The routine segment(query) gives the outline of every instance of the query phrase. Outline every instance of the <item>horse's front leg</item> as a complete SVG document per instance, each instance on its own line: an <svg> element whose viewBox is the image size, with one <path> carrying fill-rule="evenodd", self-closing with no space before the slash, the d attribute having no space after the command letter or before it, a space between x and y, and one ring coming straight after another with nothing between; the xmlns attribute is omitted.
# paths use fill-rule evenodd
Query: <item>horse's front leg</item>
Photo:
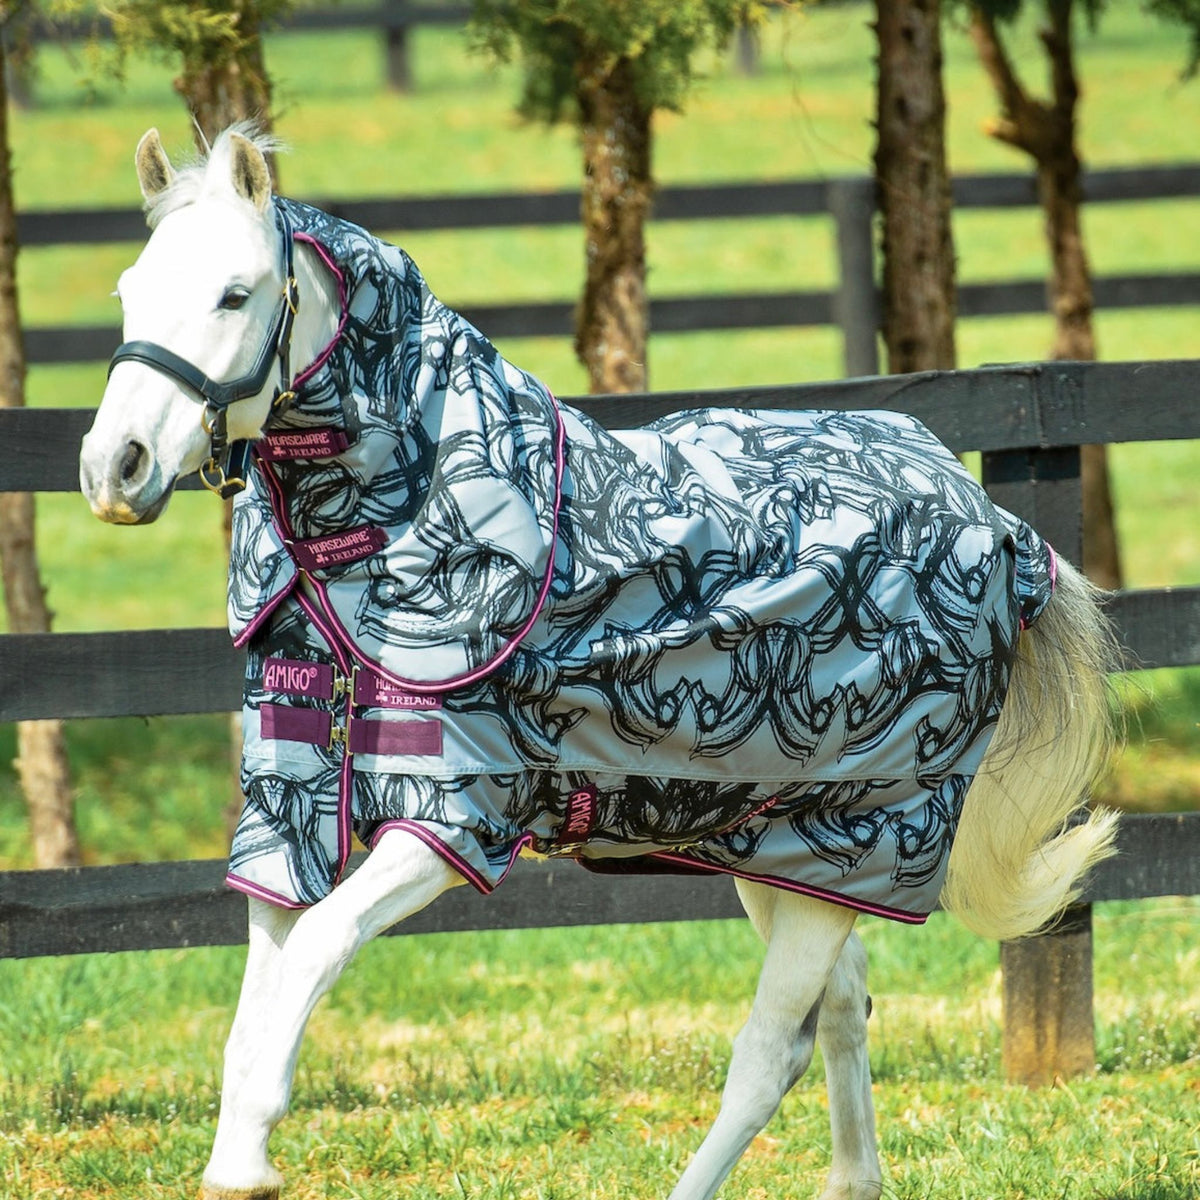
<svg viewBox="0 0 1200 1200"><path fill-rule="evenodd" d="M204 1177L200 1200L277 1200L281 1179L269 1162L266 1148L271 1131L286 1112L302 1034L313 1008L364 943L394 923L422 909L445 889L463 881L461 876L420 840L400 829L385 833L361 868L321 902L298 915L272 959L267 950L255 961L256 973L266 964L274 967L274 983L244 990L234 1028L238 1031L237 1052L246 1056L233 1066L242 1078L224 1089L216 1139ZM251 1017L251 1007L266 1000L264 1008Z"/></svg>
<svg viewBox="0 0 1200 1200"><path fill-rule="evenodd" d="M249 944L239 1001L225 1049L221 1103L212 1161L208 1171L223 1179L226 1175L218 1156L222 1148L234 1142L228 1128L236 1109L236 1096L246 1078L275 1004L283 946L300 915L299 911L285 909L250 897L248 918ZM280 1180L267 1161L264 1148L263 1159L258 1168L259 1192L208 1188L208 1194L215 1196L259 1195L270 1196L277 1192Z"/></svg>

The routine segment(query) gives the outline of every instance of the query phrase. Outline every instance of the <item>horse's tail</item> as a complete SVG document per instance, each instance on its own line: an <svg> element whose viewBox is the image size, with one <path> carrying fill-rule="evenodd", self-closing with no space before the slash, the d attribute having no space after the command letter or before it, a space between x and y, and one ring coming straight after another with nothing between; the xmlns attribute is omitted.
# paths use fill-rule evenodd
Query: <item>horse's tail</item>
<svg viewBox="0 0 1200 1200"><path fill-rule="evenodd" d="M1098 603L1099 591L1061 559L1054 594L1034 624L1020 634L1010 687L990 748L966 797L940 901L972 931L997 941L1029 934L1056 918L1078 896L1080 880L1091 866L1114 852L1115 812L1086 812L1087 791L1106 762L1115 740L1105 675L1115 662L1115 639Z"/></svg>

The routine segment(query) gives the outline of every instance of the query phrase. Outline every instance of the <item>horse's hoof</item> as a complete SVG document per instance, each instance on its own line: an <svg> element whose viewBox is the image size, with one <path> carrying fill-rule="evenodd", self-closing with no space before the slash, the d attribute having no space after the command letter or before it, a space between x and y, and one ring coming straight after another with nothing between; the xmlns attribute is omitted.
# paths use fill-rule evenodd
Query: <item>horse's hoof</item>
<svg viewBox="0 0 1200 1200"><path fill-rule="evenodd" d="M259 1187L230 1189L204 1184L201 1188L199 1200L279 1200L280 1188L278 1184L270 1184Z"/></svg>

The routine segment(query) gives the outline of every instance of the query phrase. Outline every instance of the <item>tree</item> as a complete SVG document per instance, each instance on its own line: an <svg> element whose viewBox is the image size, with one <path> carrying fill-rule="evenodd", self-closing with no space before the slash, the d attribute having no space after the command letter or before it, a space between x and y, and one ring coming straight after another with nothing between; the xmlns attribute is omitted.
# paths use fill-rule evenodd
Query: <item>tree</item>
<svg viewBox="0 0 1200 1200"><path fill-rule="evenodd" d="M1081 160L1077 140L1080 87L1074 61L1073 28L1077 6L1074 0L1038 0L1044 20L1039 36L1049 65L1049 93L1045 99L1034 96L1020 77L1001 24L1017 16L1023 0L971 0L970 33L981 62L995 92L1000 114L985 126L990 136L1027 154L1033 160L1050 259L1049 299L1055 325L1051 358L1091 360L1097 356L1092 279L1082 228ZM1082 447L1083 567L1090 579L1107 588L1120 587L1122 577L1104 445ZM1096 20L1100 6L1098 0L1080 0L1088 19Z"/></svg>
<svg viewBox="0 0 1200 1200"><path fill-rule="evenodd" d="M759 20L762 7L756 0L475 0L470 28L475 45L501 62L519 58L525 74L519 110L526 118L573 121L579 130L583 164L581 212L585 238L586 279L576 318L575 352L587 370L591 392L625 392L646 389L648 317L644 227L653 202L652 119L656 108L679 109L693 78L692 57L702 46L724 46L741 24Z"/></svg>
<svg viewBox="0 0 1200 1200"><path fill-rule="evenodd" d="M70 776L61 720L19 722L16 765L29 815L34 859L39 868L78 865L82 859L74 819ZM8 121L7 70L0 69L0 408L24 407L26 363L20 320L16 272L18 248ZM36 547L34 497L28 493L0 493L0 562L9 632L14 633L44 633L50 630L52 620L42 583ZM0 12L6 25L18 6L4 5Z"/></svg>
<svg viewBox="0 0 1200 1200"><path fill-rule="evenodd" d="M945 99L943 87L939 0L876 0L877 102L875 170L882 224L883 274L883 332L890 373L954 368L956 359L954 328L956 315L955 260L951 226L951 192L945 149Z"/></svg>
<svg viewBox="0 0 1200 1200"><path fill-rule="evenodd" d="M129 54L145 53L180 64L180 74L173 83L196 121L197 140L210 143L219 131L236 122L254 119L265 131L271 129L271 86L265 67L261 34L263 28L278 20L294 6L291 0L171 0L163 4L152 0L115 0L106 10L111 19L118 56L115 69L119 74Z"/></svg>

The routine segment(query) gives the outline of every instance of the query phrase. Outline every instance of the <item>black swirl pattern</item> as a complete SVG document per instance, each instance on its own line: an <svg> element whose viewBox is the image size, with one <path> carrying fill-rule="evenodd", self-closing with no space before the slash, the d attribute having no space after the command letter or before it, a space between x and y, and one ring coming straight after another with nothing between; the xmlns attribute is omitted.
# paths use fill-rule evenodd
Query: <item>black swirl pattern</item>
<svg viewBox="0 0 1200 1200"><path fill-rule="evenodd" d="M936 898L961 805L1004 700L1019 623L1034 620L1051 595L1052 553L1029 527L996 507L948 451L913 418L893 413L690 411L616 434L556 403L540 383L504 360L484 337L434 298L408 256L347 223L293 203L294 225L323 246L345 276L349 318L326 363L305 383L284 427L344 431L349 448L321 459L256 463L250 490L237 502L230 580L230 628L250 649L245 712L247 806L233 846L232 882L282 903L312 904L337 884L353 830L367 843L397 823L432 843L484 891L498 884L522 844L601 867L722 870L747 875L906 919L921 919ZM267 656L370 669L435 699L441 753L357 753L264 735L261 706L316 706L332 720L413 721L415 715L268 692L262 671ZM380 529L382 549L364 559L309 570L309 595L299 595L292 542L363 527Z"/></svg>

